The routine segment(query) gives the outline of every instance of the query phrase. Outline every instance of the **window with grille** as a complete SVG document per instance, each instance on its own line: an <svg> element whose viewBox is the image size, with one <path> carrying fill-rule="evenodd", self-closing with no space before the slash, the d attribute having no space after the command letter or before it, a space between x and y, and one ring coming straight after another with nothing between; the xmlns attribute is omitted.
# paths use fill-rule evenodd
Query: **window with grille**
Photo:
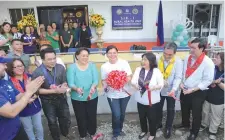
<svg viewBox="0 0 225 140"><path fill-rule="evenodd" d="M23 16L26 16L27 14L34 13L34 9L32 8L26 8L22 9L9 9L9 11L12 25L13 24L17 24L17 22L21 20Z"/></svg>
<svg viewBox="0 0 225 140"><path fill-rule="evenodd" d="M201 37L208 37L210 35L214 35L218 36L219 32L218 33L219 29L219 23L220 13L221 5L219 4L211 4L210 7L210 12L209 14L210 18L210 22L207 24L202 26L202 32ZM188 6L187 4L187 17L192 21L194 21L195 10L195 6L197 6L193 4L189 4ZM197 25L195 24L193 29L189 30L189 33L191 37L199 37L200 28L199 25Z"/></svg>

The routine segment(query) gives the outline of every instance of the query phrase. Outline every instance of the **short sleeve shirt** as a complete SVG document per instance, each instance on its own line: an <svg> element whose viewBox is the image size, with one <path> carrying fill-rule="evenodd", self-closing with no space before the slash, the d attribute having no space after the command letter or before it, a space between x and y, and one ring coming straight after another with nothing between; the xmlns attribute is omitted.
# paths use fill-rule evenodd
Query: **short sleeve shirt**
<svg viewBox="0 0 225 140"><path fill-rule="evenodd" d="M115 64L112 64L108 62L104 63L101 67L101 76L102 80L105 80L110 72L114 70L125 71L129 77L132 73L129 63L125 60L119 59L118 60ZM116 98L114 99L120 98L124 98L128 96L128 94L122 91L118 91L111 89L109 89L108 93L107 91L107 96L110 98ZM127 86L129 85L125 85L125 89Z"/></svg>
<svg viewBox="0 0 225 140"><path fill-rule="evenodd" d="M17 134L20 127L20 121L18 115L14 118L8 118L1 116L0 117L0 139L5 140L12 140ZM4 106L7 102L11 102L9 103L14 104L16 101L16 97L19 93L19 91L15 89L13 85L8 81L1 79L0 80L0 108Z"/></svg>
<svg viewBox="0 0 225 140"><path fill-rule="evenodd" d="M71 30L66 30L68 31L62 30L60 32L60 36L62 36L62 38L65 44L69 44L71 36L72 34L72 37L74 32ZM73 40L70 46L71 47L73 47Z"/></svg>
<svg viewBox="0 0 225 140"><path fill-rule="evenodd" d="M57 34L59 33L55 32L51 35L50 36L47 32L46 37L46 39L51 42L51 46L55 49L59 49L59 42L51 37L51 36L55 37L59 35Z"/></svg>

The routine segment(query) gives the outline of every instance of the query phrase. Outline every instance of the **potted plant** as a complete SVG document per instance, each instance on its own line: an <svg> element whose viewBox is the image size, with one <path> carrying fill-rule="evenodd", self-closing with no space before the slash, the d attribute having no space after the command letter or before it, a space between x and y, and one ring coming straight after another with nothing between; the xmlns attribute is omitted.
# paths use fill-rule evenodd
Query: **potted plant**
<svg viewBox="0 0 225 140"><path fill-rule="evenodd" d="M98 37L97 40L98 41L102 41L101 37L103 33L103 28L102 27L104 26L106 22L104 17L103 16L99 14L94 14L92 11L92 14L90 16L90 26L94 27L96 29L96 33Z"/></svg>

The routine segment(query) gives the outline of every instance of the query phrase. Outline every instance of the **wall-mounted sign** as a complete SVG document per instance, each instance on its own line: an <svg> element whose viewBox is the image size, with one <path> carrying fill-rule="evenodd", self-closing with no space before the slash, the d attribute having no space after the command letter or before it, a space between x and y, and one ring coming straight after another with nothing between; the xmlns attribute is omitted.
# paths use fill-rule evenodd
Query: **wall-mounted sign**
<svg viewBox="0 0 225 140"><path fill-rule="evenodd" d="M143 7L142 5L136 6L136 5L134 6L112 6L112 29L118 30L125 29L143 29Z"/></svg>

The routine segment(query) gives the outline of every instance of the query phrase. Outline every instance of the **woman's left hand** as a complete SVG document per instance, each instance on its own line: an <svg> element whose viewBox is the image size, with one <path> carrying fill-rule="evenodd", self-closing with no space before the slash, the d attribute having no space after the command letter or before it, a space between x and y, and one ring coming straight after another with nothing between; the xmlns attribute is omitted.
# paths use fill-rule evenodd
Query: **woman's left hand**
<svg viewBox="0 0 225 140"><path fill-rule="evenodd" d="M90 90L90 94L94 94L96 91L96 90L95 86L92 86Z"/></svg>

